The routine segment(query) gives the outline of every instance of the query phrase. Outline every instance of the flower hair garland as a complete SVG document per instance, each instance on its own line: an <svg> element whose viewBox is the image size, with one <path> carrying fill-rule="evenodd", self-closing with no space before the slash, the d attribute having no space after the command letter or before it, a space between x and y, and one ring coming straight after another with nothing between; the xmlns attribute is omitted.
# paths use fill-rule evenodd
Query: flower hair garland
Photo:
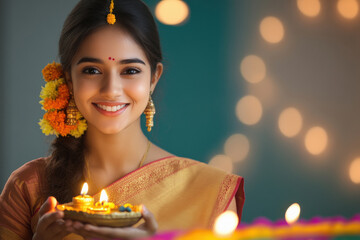
<svg viewBox="0 0 360 240"><path fill-rule="evenodd" d="M45 111L44 117L40 120L39 124L42 131L45 135L54 135L58 136L60 135L64 137L68 135L78 138L83 135L87 128L87 124L85 119L78 110L75 117L76 121L76 124L72 125L67 124L66 119L67 121L66 108L68 107L70 98L70 93L64 78L63 70L61 64L53 62L53 63L47 65L42 71L44 79L47 83L42 88L40 95L41 99L40 103Z"/></svg>

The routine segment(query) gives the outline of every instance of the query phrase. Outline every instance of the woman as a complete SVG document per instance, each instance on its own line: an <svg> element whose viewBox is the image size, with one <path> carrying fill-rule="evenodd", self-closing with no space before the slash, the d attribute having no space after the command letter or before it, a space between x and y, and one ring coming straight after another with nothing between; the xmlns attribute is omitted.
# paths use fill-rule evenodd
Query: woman
<svg viewBox="0 0 360 240"><path fill-rule="evenodd" d="M204 228L211 227L216 217L226 209L236 211L240 218L244 201L243 179L192 160L175 156L153 144L145 137L140 126L140 115L145 112L148 130L153 126L152 118L155 111L151 97L161 76L163 68L158 32L153 18L147 6L139 0L81 0L67 18L62 31L59 44L59 53L61 65L50 64L43 71L44 77L48 84L41 93L43 108L47 111L40 123L44 133L58 135L53 143L51 156L31 161L15 171L10 177L0 197L0 239L74 239L93 238L107 239L118 238L135 238L148 236L156 232L173 229ZM133 204L145 204L142 209L143 223L130 228L115 228L99 227L63 219L63 213L54 209L57 203L71 202L72 197L79 194L81 186L85 180L90 185L89 194L99 200L99 190L106 189L110 200L118 204L129 202Z"/></svg>

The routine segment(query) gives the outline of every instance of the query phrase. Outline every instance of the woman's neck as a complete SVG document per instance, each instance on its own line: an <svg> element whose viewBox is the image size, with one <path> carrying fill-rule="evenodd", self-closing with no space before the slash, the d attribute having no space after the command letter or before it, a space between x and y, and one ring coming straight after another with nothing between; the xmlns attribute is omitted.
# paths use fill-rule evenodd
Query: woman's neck
<svg viewBox="0 0 360 240"><path fill-rule="evenodd" d="M147 149L148 141L147 139L141 130L140 123L135 123L123 130L117 134L105 134L99 131L94 126L89 126L86 136L86 146L85 159L87 168L86 170L92 182L95 177L105 184L110 181L114 180L138 168L139 164ZM108 176L109 180L104 180L106 176Z"/></svg>

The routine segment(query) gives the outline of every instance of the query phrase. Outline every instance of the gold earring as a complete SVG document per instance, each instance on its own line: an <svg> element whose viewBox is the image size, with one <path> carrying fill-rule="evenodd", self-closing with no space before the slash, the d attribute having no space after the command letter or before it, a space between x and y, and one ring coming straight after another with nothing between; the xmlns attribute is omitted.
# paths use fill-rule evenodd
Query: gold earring
<svg viewBox="0 0 360 240"><path fill-rule="evenodd" d="M147 105L144 111L144 112L146 119L146 123L147 131L150 132L152 127L154 126L153 118L156 112L155 107L153 101L151 97L152 92L150 92L149 100Z"/></svg>
<svg viewBox="0 0 360 240"><path fill-rule="evenodd" d="M71 95L68 106L67 105L66 112L66 124L72 126L76 125L77 124L77 120L78 110L77 108L72 94Z"/></svg>

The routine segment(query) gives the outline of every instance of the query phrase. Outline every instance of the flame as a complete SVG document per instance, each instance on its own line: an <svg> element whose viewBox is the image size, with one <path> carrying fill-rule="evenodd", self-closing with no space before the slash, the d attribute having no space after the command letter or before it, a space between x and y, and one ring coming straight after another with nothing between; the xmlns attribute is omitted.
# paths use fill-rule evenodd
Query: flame
<svg viewBox="0 0 360 240"><path fill-rule="evenodd" d="M217 217L217 218L214 225L213 232L219 237L227 237L231 236L234 231L235 231L239 221L238 217L236 213L232 211L226 211Z"/></svg>
<svg viewBox="0 0 360 240"><path fill-rule="evenodd" d="M288 208L285 214L285 219L288 224L292 224L296 222L298 219L300 215L300 210L301 212L300 205L298 203L294 203Z"/></svg>
<svg viewBox="0 0 360 240"><path fill-rule="evenodd" d="M81 195L86 195L88 192L88 184L85 182L83 185L81 192Z"/></svg>
<svg viewBox="0 0 360 240"><path fill-rule="evenodd" d="M103 189L101 192L100 199L100 203L107 202L108 202L108 197L105 190Z"/></svg>

